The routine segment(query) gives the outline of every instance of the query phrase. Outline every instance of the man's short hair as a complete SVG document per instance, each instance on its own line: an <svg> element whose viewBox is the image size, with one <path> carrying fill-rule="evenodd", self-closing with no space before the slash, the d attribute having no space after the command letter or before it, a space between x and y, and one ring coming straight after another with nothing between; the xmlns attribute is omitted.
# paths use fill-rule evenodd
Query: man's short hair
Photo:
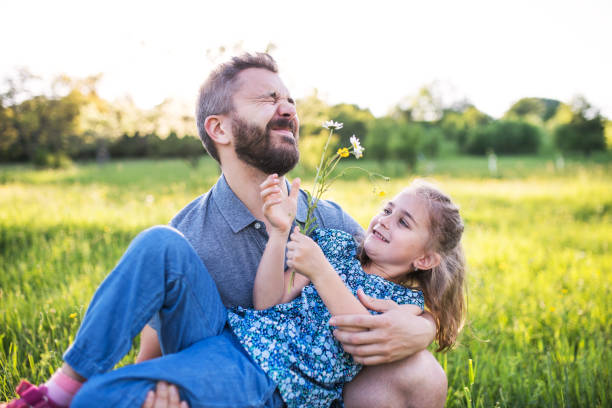
<svg viewBox="0 0 612 408"><path fill-rule="evenodd" d="M208 116L227 114L233 110L233 95L236 90L237 81L237 77L240 72L249 68L259 68L266 69L277 74L278 70L277 65L273 58L267 53L257 53L253 54L246 53L234 57L230 60L221 64L215 69L211 73L200 89L196 110L196 119L199 135L202 142L207 151L215 160L220 161L216 147L213 141L207 133L205 127L205 121Z"/></svg>

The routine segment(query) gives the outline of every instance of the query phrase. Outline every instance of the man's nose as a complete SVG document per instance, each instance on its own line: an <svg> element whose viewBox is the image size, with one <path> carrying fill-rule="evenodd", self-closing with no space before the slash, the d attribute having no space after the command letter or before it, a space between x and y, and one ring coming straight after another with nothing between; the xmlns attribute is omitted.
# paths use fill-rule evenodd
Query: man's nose
<svg viewBox="0 0 612 408"><path fill-rule="evenodd" d="M279 104L278 111L279 115L285 118L290 119L296 116L297 114L295 104L291 103L286 99L282 99Z"/></svg>

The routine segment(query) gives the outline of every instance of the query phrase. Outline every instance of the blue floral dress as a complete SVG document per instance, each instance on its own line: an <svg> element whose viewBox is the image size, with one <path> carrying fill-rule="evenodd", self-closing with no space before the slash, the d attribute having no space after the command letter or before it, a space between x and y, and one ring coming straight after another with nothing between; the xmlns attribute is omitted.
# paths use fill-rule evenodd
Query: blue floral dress
<svg viewBox="0 0 612 408"><path fill-rule="evenodd" d="M289 303L277 305L267 310L257 310L238 308L231 310L228 314L229 323L245 349L278 386L279 391L288 407L328 407L335 399L341 399L344 384L352 380L361 368L333 337L328 321L331 316L313 285L309 284L302 291L301 295ZM311 236L322 249L326 257L349 289L356 295L357 289L362 288L366 294L378 298L390 299L400 304L413 304L424 308L423 292L403 287L376 275L367 275L356 258L357 245L351 235L343 231L316 229Z"/></svg>

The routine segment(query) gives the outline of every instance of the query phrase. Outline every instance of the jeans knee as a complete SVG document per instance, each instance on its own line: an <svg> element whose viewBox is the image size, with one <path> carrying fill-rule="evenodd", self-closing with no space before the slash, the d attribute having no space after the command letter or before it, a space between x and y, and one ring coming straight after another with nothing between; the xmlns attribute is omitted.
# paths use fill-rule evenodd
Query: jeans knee
<svg viewBox="0 0 612 408"><path fill-rule="evenodd" d="M143 231L138 235L136 239L140 240L151 241L158 244L161 242L172 241L177 240L181 241L186 240L184 236L181 232L174 228L166 225L157 225L147 229Z"/></svg>
<svg viewBox="0 0 612 408"><path fill-rule="evenodd" d="M191 249L191 246L183 234L175 228L164 225L158 225L149 228L143 231L134 239L132 244L142 250L150 249L159 254L160 249L168 248L182 250L187 250Z"/></svg>
<svg viewBox="0 0 612 408"><path fill-rule="evenodd" d="M111 372L109 377L109 373L98 375L93 377L84 383L71 402L70 407L76 408L117 407L127 407L140 406L145 401L146 392L153 387L142 381L131 381L127 379L116 378Z"/></svg>

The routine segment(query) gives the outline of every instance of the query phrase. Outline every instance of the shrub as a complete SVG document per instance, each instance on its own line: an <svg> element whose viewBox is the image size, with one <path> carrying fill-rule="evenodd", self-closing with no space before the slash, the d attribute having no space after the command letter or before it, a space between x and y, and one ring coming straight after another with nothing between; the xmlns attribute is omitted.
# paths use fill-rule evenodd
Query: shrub
<svg viewBox="0 0 612 408"><path fill-rule="evenodd" d="M36 167L45 168L55 168L53 169L67 168L72 165L72 161L68 155L63 152L58 152L52 153L45 149L40 148L35 151L32 162Z"/></svg>
<svg viewBox="0 0 612 408"><path fill-rule="evenodd" d="M603 122L600 117L596 117L590 120L577 120L573 121L568 124L560 125L555 129L554 134L555 145L561 150L566 152L575 151L589 154L593 151L601 150L605 150L606 145Z"/></svg>
<svg viewBox="0 0 612 408"><path fill-rule="evenodd" d="M443 131L438 127L430 127L420 134L418 145L417 148L418 152L430 157L434 157L438 155L442 141L444 137Z"/></svg>
<svg viewBox="0 0 612 408"><path fill-rule="evenodd" d="M465 148L466 153L483 155L492 150L499 154L515 154L536 153L539 147L541 140L540 130L536 127L525 122L504 120L491 123L487 125L472 129L469 133Z"/></svg>
<svg viewBox="0 0 612 408"><path fill-rule="evenodd" d="M423 135L423 130L421 126L413 124L397 124L389 136L387 157L391 159L397 159L401 160L410 168L414 168L417 157L419 142Z"/></svg>

